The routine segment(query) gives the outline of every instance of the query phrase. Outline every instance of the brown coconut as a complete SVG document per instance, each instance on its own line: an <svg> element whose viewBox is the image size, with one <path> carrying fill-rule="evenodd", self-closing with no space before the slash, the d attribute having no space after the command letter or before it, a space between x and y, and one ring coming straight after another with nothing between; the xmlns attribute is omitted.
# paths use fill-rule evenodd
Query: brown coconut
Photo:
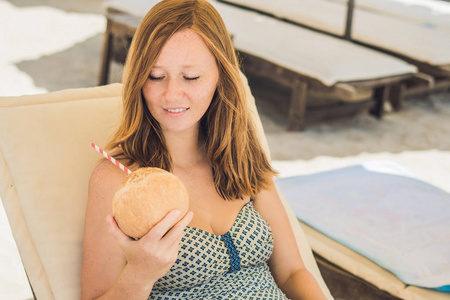
<svg viewBox="0 0 450 300"><path fill-rule="evenodd" d="M119 227L124 233L133 238L138 239L144 235L170 211L176 209L180 210L181 213L177 221L181 219L189 209L189 197L184 185L176 176L171 173L159 168L146 167L137 170L128 175L123 181L113 197L113 215Z"/></svg>

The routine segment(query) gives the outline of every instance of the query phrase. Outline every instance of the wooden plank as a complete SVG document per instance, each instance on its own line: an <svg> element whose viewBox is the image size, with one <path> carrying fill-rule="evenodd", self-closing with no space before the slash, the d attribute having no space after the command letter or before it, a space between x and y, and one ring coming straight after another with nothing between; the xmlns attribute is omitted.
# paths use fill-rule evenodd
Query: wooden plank
<svg viewBox="0 0 450 300"><path fill-rule="evenodd" d="M132 37L135 33L139 24L139 19L133 16L125 14L107 14L107 18L111 23L112 24L111 31L114 35L121 36L128 36Z"/></svg>
<svg viewBox="0 0 450 300"><path fill-rule="evenodd" d="M112 47L111 20L107 19L107 24L106 29L104 35L104 39L101 57L101 61L99 77L99 85L104 85L108 83L110 66L111 54L113 50Z"/></svg>
<svg viewBox="0 0 450 300"><path fill-rule="evenodd" d="M433 91L437 91L436 82L436 78L430 75L425 73L420 72L415 74L412 78L404 81L403 85L403 89L401 92L403 97L422 94L425 93L429 93ZM394 110L396 110L395 105L393 105Z"/></svg>
<svg viewBox="0 0 450 300"><path fill-rule="evenodd" d="M308 83L296 79L293 84L292 90L291 101L289 112L287 131L297 131L303 128L304 123L304 119L306 108L306 102L308 94Z"/></svg>
<svg viewBox="0 0 450 300"><path fill-rule="evenodd" d="M389 95L388 99L394 111L398 111L401 109L402 105L402 100L404 93L405 89L405 85L403 84L397 84L390 87L389 91Z"/></svg>
<svg viewBox="0 0 450 300"><path fill-rule="evenodd" d="M356 87L372 87L372 88L381 86L386 85L392 85L409 79L413 78L414 74L403 74L405 75L400 75L394 76L375 79L357 81L353 81L347 82L345 83L352 85Z"/></svg>
<svg viewBox="0 0 450 300"><path fill-rule="evenodd" d="M115 49L114 43L118 38L131 39L134 35L140 21L140 19L136 17L109 9L106 15L107 21L107 25L104 36L99 77L99 85L108 84L111 59L120 57L121 63L124 63L124 57L126 56L126 52L119 55L118 52L124 52L124 49Z"/></svg>
<svg viewBox="0 0 450 300"><path fill-rule="evenodd" d="M411 63L413 63L418 67L421 72L429 74L435 77L446 77L450 78L450 68L448 65L436 66L430 65L426 63L417 62L411 61Z"/></svg>
<svg viewBox="0 0 450 300"><path fill-rule="evenodd" d="M383 86L375 88L374 93L375 104L374 107L369 112L377 118L380 119L383 117L384 111L384 105L387 100L388 100L390 91L390 86Z"/></svg>
<svg viewBox="0 0 450 300"><path fill-rule="evenodd" d="M433 89L435 85L435 78L432 76L431 75L420 72L416 74L414 74L414 76L412 78L407 80L406 83L414 86L415 85L423 85L431 89Z"/></svg>
<svg viewBox="0 0 450 300"><path fill-rule="evenodd" d="M404 97L409 97L416 96L424 94L429 94L429 93L442 91L443 92L450 92L450 79L441 79L435 81L432 89L425 85L416 85L409 87L406 88L404 92Z"/></svg>
<svg viewBox="0 0 450 300"><path fill-rule="evenodd" d="M289 109L291 104L292 90L290 86L283 86L265 77L253 73L251 74L246 74L248 79L259 110L261 114L269 113L272 119L281 126L288 126L288 121ZM350 117L360 113L366 113L374 106L374 101L371 97L355 102L347 102L336 99L316 99L312 90L308 88L308 98L306 102L306 107L301 130L309 124L332 119Z"/></svg>
<svg viewBox="0 0 450 300"><path fill-rule="evenodd" d="M353 85L346 83L337 83L331 88L331 92L337 96L339 98L343 100L350 101L354 99L358 94L357 87Z"/></svg>
<svg viewBox="0 0 450 300"><path fill-rule="evenodd" d="M362 112L366 112L370 110L374 105L373 98L368 100L355 102L340 102L321 106L311 107L307 106L305 115L304 120L304 124L310 123L330 120L339 118L350 117Z"/></svg>
<svg viewBox="0 0 450 300"><path fill-rule="evenodd" d="M329 289L332 295L336 299L353 299L376 300L400 300L400 299L380 289L363 279L354 275L339 267L315 253L313 253L323 278Z"/></svg>
<svg viewBox="0 0 450 300"><path fill-rule="evenodd" d="M434 90L439 91L449 91L450 93L450 78L446 79L437 80L434 85Z"/></svg>
<svg viewBox="0 0 450 300"><path fill-rule="evenodd" d="M344 34L345 39L350 40L351 40L351 35L352 27L354 12L354 0L348 0L347 3L347 12L346 21L345 36Z"/></svg>

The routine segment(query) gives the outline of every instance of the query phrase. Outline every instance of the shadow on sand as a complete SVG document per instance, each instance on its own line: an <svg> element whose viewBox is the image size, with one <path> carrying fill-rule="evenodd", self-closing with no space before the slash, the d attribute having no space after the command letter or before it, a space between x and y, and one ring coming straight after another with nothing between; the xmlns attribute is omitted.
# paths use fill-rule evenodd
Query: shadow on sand
<svg viewBox="0 0 450 300"><path fill-rule="evenodd" d="M23 61L16 64L19 69L27 74L33 79L35 86L47 89L49 91L54 91L71 88L92 87L98 85L101 51L103 40L103 34L98 34L80 43L78 43L66 50L51 55L43 56L36 60ZM113 64L110 73L111 82L119 82L121 77L122 68L120 66Z"/></svg>

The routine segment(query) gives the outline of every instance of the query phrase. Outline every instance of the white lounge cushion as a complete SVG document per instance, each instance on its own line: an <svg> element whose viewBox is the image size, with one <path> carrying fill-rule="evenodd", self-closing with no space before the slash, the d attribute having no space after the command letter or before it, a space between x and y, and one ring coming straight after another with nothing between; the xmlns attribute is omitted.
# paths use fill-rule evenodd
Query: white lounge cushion
<svg viewBox="0 0 450 300"><path fill-rule="evenodd" d="M35 293L38 299L79 299L82 244L85 208L87 197L87 185L91 170L99 158L89 145L93 141L103 146L117 123L120 101L120 85L115 84L110 86L89 89L71 90L40 95L6 98L0 98L0 195L23 263Z"/></svg>

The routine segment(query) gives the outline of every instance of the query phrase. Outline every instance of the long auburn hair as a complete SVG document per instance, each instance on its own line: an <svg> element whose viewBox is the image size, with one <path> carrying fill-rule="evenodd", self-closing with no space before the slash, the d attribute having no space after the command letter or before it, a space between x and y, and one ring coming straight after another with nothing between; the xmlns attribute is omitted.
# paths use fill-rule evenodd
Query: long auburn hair
<svg viewBox="0 0 450 300"><path fill-rule="evenodd" d="M224 200L241 199L245 196L252 197L262 190L268 188L276 172L272 169L261 145L247 105L246 93L240 75L239 65L233 45L222 18L213 6L205 0L163 0L155 5L146 15L140 24L131 43L123 74L123 112L121 122L107 146L118 158L135 167L157 167L170 171L172 170L172 159L166 147L164 136L158 123L149 112L142 93L142 89L161 50L169 38L175 33L184 29L191 29L201 36L216 59L219 72L219 82L210 106L201 120L200 129L204 136L207 157L211 165L216 190Z"/></svg>

